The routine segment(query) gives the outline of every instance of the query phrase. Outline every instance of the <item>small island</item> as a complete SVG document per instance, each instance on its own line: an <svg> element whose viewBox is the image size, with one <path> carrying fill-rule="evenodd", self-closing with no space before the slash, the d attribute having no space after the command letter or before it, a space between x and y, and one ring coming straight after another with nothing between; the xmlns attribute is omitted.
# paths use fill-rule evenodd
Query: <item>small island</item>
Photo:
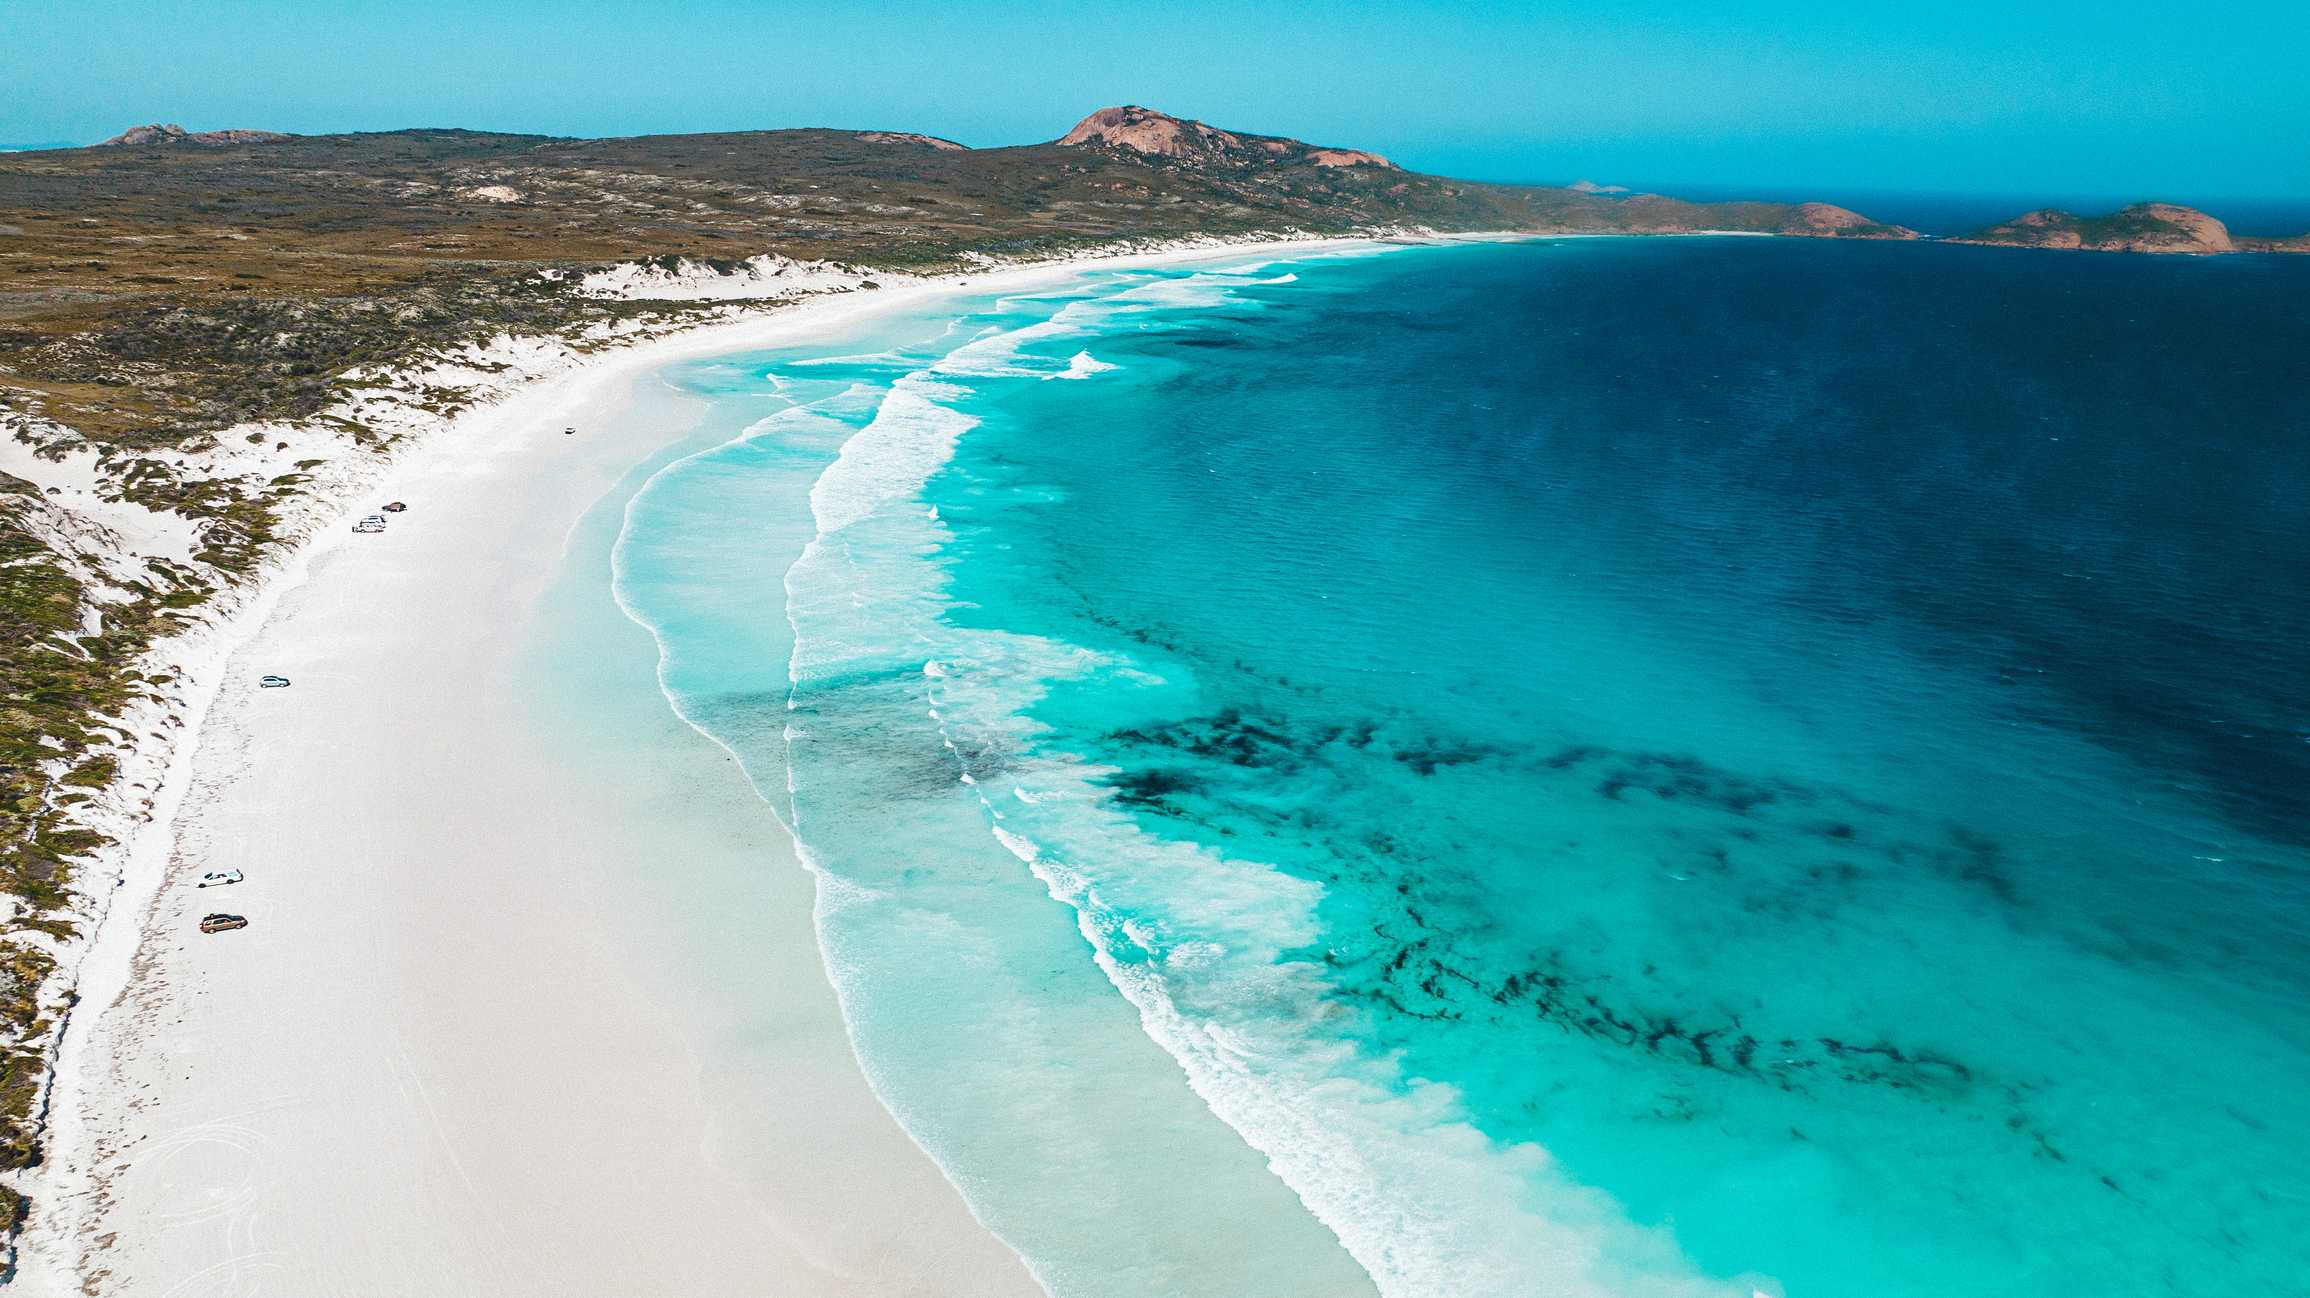
<svg viewBox="0 0 2310 1298"><path fill-rule="evenodd" d="M2081 218L2059 208L2043 208L1946 242L2069 250L2208 255L2236 252L2310 252L2310 234L2289 238L2252 238L2232 235L2222 222L2194 208L2159 202L2140 202L2101 217Z"/></svg>

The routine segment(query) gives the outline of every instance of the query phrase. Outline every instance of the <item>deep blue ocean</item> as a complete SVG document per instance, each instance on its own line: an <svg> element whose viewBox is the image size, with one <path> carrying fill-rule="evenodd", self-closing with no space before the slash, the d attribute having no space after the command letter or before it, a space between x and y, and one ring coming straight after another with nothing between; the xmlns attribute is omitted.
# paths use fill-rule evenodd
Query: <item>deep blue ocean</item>
<svg viewBox="0 0 2310 1298"><path fill-rule="evenodd" d="M619 594L661 637L668 694L743 760L820 875L819 929L863 1060L885 1100L1057 1295L1299 1293L1287 1266L1214 1281L1202 1174L1130 1097L1191 1086L1390 1298L1553 1294L2242 1298L2310 1293L2310 258L2188 259L1731 237L1363 249L1079 275L1039 291L899 311L821 346L699 364L669 377L742 417L743 434L662 472L628 512ZM1100 1065L1088 1026L1124 1007L1169 1059L1156 1071Z"/></svg>

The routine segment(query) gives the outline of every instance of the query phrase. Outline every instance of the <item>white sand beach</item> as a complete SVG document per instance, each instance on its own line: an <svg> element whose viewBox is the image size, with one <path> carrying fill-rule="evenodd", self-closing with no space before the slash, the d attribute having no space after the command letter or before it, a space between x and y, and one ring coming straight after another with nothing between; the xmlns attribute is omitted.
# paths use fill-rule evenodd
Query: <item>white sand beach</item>
<svg viewBox="0 0 2310 1298"><path fill-rule="evenodd" d="M463 417L404 454L343 518L324 527L218 637L231 649L189 755L178 759L88 956L52 1094L50 1160L30 1184L39 1208L20 1245L18 1286L28 1293L195 1295L1033 1295L1043 1290L874 1096L854 1056L812 932L813 886L784 831L724 752L677 720L654 685L655 643L632 623L596 625L597 659L567 664L568 689L589 691L586 734L556 733L508 683L570 558L581 518L643 463L672 456L695 414L662 394L651 417L618 419L644 377L668 362L767 346L950 290L919 284L828 298L610 353ZM719 889L745 926L687 933L659 901ZM742 1077L706 1059L706 1042L752 1033ZM410 502L384 535L353 535L350 521L393 499ZM203 936L196 922L211 910L247 916L245 930ZM755 1098L737 1131L714 1094L736 1088ZM713 964L720 996L698 995L685 967ZM230 869L246 881L202 890L202 872ZM1023 285L1068 271L1004 271ZM616 619L604 593L583 616ZM772 1159L715 1157L736 1145Z"/></svg>
<svg viewBox="0 0 2310 1298"><path fill-rule="evenodd" d="M702 870L718 857L779 851L785 835L720 751L665 713L621 751L558 764L538 751L500 695L505 663L575 518L651 447L625 438L562 436L565 423L599 429L640 371L674 353L744 342L759 324L617 356L468 419L391 471L380 489L414 505L383 537L328 531L231 663L192 760L165 881L141 923L130 980L68 1039L57 1101L53 1185L61 1230L28 1238L23 1278L74 1291L189 1294L1037 1293L1017 1257L973 1222L960 1197L879 1106L855 1065L812 941L810 878L797 868L768 878L767 984L786 1034L797 1176L768 1197L711 1166L682 1016L654 1003L605 875L611 859L632 852ZM247 931L204 937L194 925L210 909L248 915ZM196 890L199 873L232 867L248 877L232 889ZM636 627L633 649L646 688L655 647ZM290 676L291 689L259 691L264 672ZM83 995L105 992L92 968Z"/></svg>

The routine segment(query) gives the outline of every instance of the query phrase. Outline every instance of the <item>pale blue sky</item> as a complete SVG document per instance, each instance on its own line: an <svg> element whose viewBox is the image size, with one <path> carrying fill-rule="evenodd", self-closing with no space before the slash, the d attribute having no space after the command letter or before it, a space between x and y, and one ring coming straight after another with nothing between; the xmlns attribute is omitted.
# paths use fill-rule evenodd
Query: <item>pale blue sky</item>
<svg viewBox="0 0 2310 1298"><path fill-rule="evenodd" d="M1492 179L1563 181L1575 178L1923 189L2310 196L2310 3L2250 0L2228 7L2071 0L1902 6L1841 0L1728 3L1111 3L1093 0L816 5L629 0L564 3L337 0L0 0L0 144L92 141L144 121L313 132L441 125L589 136L812 125L928 131L980 146L1048 140L1097 106L1133 101L1225 126L1378 150L1421 170Z"/></svg>

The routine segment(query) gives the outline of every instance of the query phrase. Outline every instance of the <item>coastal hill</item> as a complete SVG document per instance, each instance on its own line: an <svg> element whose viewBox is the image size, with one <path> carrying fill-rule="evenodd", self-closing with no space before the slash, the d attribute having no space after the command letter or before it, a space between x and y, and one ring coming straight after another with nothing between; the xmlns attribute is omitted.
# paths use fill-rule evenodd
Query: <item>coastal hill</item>
<svg viewBox="0 0 2310 1298"><path fill-rule="evenodd" d="M1235 131L1128 105L1094 113L1051 142L981 150L910 132L805 129L586 140L445 129L313 136L141 126L99 146L0 156L0 365L26 401L93 436L172 438L253 418L311 414L342 367L495 331L566 327L600 306L571 291L571 273L646 261L728 269L765 254L878 269L933 272L1140 241L1182 238L1502 231L1536 234L1729 231L1853 239L1907 239L1915 234L1827 204L1688 203L1659 195L1469 182L1411 172L1375 152ZM262 320L298 314L299 354L287 369L254 372L205 325L152 326L195 302L206 319L227 305L246 336L263 336Z"/></svg>
<svg viewBox="0 0 2310 1298"><path fill-rule="evenodd" d="M2310 234L2293 239L2234 237L2221 222L2202 211L2174 204L2143 201L2102 217L2082 218L2057 208L2039 209L2003 223L1948 240L1952 242L2068 250L2207 255L2245 251L2310 252Z"/></svg>

